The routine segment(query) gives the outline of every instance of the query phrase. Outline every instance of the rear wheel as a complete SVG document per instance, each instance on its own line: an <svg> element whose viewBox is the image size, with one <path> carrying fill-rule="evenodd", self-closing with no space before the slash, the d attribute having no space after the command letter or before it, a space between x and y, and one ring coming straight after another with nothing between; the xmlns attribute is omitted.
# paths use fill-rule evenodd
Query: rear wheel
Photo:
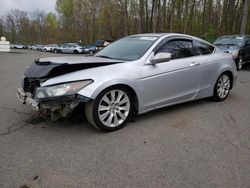
<svg viewBox="0 0 250 188"><path fill-rule="evenodd" d="M228 97L231 87L231 79L228 73L223 73L218 79L215 85L214 89L214 93L213 97L214 101L223 101Z"/></svg>
<svg viewBox="0 0 250 188"><path fill-rule="evenodd" d="M132 109L132 98L130 93L126 90L120 87L112 87L105 90L98 95L96 99L86 104L85 108L86 116L90 124L97 128L98 129L108 132L114 131L120 129L125 126L128 120L131 115Z"/></svg>

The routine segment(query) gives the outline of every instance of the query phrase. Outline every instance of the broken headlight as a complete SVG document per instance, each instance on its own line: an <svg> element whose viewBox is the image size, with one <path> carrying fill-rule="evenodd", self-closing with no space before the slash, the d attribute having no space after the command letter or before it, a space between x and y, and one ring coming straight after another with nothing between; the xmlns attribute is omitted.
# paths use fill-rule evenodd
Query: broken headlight
<svg viewBox="0 0 250 188"><path fill-rule="evenodd" d="M45 98L63 96L72 95L77 93L78 91L87 86L93 82L93 80L86 80L82 81L78 81L74 82L66 83L55 85L50 86L42 87L37 88L35 96L35 98L42 99L40 98Z"/></svg>

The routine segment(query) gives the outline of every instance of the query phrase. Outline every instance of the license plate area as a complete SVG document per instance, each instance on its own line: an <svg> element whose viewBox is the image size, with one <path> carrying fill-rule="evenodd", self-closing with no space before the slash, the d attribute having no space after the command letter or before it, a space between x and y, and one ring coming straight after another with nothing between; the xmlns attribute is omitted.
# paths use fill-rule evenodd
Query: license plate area
<svg viewBox="0 0 250 188"><path fill-rule="evenodd" d="M17 93L16 95L19 100L22 104L26 104L32 109L36 111L40 110L39 109L39 103L34 100L34 99L27 96L22 88L18 88L20 89L17 89Z"/></svg>
<svg viewBox="0 0 250 188"><path fill-rule="evenodd" d="M22 104L25 104L25 101L27 97L25 93L22 88L18 88L20 89L17 89L17 94L16 95L19 100Z"/></svg>

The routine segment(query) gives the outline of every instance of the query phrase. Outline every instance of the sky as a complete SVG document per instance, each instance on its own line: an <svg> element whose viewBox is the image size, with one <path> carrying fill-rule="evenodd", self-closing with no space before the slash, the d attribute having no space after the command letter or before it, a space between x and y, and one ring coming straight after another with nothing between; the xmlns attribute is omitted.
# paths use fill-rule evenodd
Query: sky
<svg viewBox="0 0 250 188"><path fill-rule="evenodd" d="M13 9L18 9L26 11L33 11L37 9L44 10L42 11L49 12L55 12L55 8L56 0L0 0L0 14L4 14L10 10Z"/></svg>

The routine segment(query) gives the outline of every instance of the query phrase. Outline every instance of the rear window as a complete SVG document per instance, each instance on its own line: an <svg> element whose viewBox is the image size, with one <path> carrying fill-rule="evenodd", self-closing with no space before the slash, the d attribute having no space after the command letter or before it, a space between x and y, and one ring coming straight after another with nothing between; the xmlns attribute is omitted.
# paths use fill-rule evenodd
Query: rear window
<svg viewBox="0 0 250 188"><path fill-rule="evenodd" d="M196 54L199 55L203 55L212 54L214 51L214 47L210 45L200 41L195 41L195 46Z"/></svg>
<svg viewBox="0 0 250 188"><path fill-rule="evenodd" d="M172 55L172 59L175 59L189 57L194 56L193 46L192 41L186 40L176 39L178 40L172 40L165 43L158 51L158 53L161 52L166 52L171 54Z"/></svg>

